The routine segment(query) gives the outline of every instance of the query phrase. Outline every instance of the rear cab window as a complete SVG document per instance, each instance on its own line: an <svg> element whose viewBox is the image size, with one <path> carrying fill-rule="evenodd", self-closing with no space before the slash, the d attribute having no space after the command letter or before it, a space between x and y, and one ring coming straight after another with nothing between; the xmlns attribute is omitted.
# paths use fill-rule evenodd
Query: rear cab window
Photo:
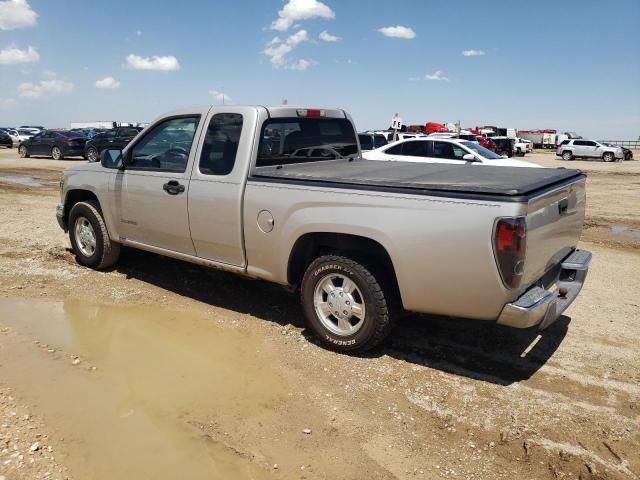
<svg viewBox="0 0 640 480"><path fill-rule="evenodd" d="M317 118L271 118L263 124L256 163L256 167L278 166L282 165L313 162L356 157L358 153L358 144L352 123L348 119L340 118Z"/></svg>

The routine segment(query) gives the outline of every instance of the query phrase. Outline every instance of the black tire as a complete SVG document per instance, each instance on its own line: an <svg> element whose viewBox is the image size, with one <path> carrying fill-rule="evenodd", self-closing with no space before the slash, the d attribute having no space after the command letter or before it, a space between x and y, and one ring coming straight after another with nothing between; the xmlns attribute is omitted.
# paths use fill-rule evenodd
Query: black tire
<svg viewBox="0 0 640 480"><path fill-rule="evenodd" d="M64 158L64 154L63 156L62 152L59 147L53 147L51 153L51 157L55 160L63 160Z"/></svg>
<svg viewBox="0 0 640 480"><path fill-rule="evenodd" d="M347 257L336 255L325 255L314 260L307 269L303 278L301 288L301 300L307 326L325 347L342 353L362 353L379 345L390 333L395 323L396 316L394 310L390 305L391 294L386 296L381 284L368 269L359 263ZM348 336L336 334L327 328L317 314L314 302L314 298L316 287L321 281L332 274L339 274L353 281L361 293L363 303L365 307L364 317L361 327L353 334Z"/></svg>
<svg viewBox="0 0 640 480"><path fill-rule="evenodd" d="M120 244L111 240L108 234L108 232L97 201L86 201L77 203L73 206L69 214L69 236L73 251L79 264L97 270L108 268L116 263L120 254ZM95 249L92 255L86 255L81 249L76 238L76 222L83 218L90 223L94 233L96 242Z"/></svg>
<svg viewBox="0 0 640 480"><path fill-rule="evenodd" d="M606 162L611 162L615 161L615 155L611 152L605 152L602 157L603 161Z"/></svg>
<svg viewBox="0 0 640 480"><path fill-rule="evenodd" d="M97 162L99 159L99 154L96 148L94 147L90 147L87 149L87 153L85 157L85 158L89 160L89 162Z"/></svg>
<svg viewBox="0 0 640 480"><path fill-rule="evenodd" d="M573 160L573 154L569 151L564 151L561 156L562 156L562 159L566 161L570 161Z"/></svg>
<svg viewBox="0 0 640 480"><path fill-rule="evenodd" d="M20 158L29 158L30 156L30 155L26 146L22 145L18 148L18 151Z"/></svg>

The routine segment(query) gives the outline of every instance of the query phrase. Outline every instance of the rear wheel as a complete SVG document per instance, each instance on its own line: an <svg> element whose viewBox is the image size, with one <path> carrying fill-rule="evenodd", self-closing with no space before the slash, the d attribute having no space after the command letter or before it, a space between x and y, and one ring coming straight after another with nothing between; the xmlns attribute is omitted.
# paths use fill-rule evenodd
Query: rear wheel
<svg viewBox="0 0 640 480"><path fill-rule="evenodd" d="M562 154L562 159L566 161L570 161L573 160L573 156L571 152L569 151L564 151Z"/></svg>
<svg viewBox="0 0 640 480"><path fill-rule="evenodd" d="M324 346L340 352L357 353L366 351L380 344L390 334L395 318L389 303L389 298L385 293L380 282L366 267L347 257L336 255L327 255L318 258L311 263L304 276L301 288L301 300L307 324Z"/></svg>
<svg viewBox="0 0 640 480"><path fill-rule="evenodd" d="M88 148L86 158L87 156L88 161L93 162L97 162L98 160L98 153L97 149L93 147Z"/></svg>
<svg viewBox="0 0 640 480"><path fill-rule="evenodd" d="M615 159L615 155L611 152L605 152L602 157L604 162L613 162Z"/></svg>
<svg viewBox="0 0 640 480"><path fill-rule="evenodd" d="M20 158L29 158L30 155L26 146L22 145L21 145L18 150L18 151Z"/></svg>
<svg viewBox="0 0 640 480"><path fill-rule="evenodd" d="M60 160L64 158L64 157L59 147L53 147L52 150L51 155L54 160Z"/></svg>
<svg viewBox="0 0 640 480"><path fill-rule="evenodd" d="M73 251L78 262L82 265L98 270L108 268L117 262L120 252L120 245L110 239L97 202L93 201L75 203L69 214L69 235Z"/></svg>

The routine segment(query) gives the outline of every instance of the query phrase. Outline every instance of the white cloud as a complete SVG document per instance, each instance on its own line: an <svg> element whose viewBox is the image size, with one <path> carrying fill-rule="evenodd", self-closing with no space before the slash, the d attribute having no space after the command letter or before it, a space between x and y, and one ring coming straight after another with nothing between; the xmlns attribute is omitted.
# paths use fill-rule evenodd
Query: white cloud
<svg viewBox="0 0 640 480"><path fill-rule="evenodd" d="M134 33L136 33L136 36L141 37L143 33L141 30L138 30Z"/></svg>
<svg viewBox="0 0 640 480"><path fill-rule="evenodd" d="M163 56L143 57L131 54L126 57L127 65L129 67L136 70L174 71L180 69L179 62L175 56Z"/></svg>
<svg viewBox="0 0 640 480"><path fill-rule="evenodd" d="M337 42L341 40L341 38L330 34L325 30L326 31L322 31L319 35L319 39L324 41L327 42Z"/></svg>
<svg viewBox="0 0 640 480"><path fill-rule="evenodd" d="M120 87L121 83L121 82L112 77L106 77L106 78L96 81L94 85L98 88L105 89L116 89Z"/></svg>
<svg viewBox="0 0 640 480"><path fill-rule="evenodd" d="M31 98L33 99L42 97L43 95L52 94L70 93L74 87L73 83L72 83L57 79L53 79L49 80L43 80L36 84L29 82L21 83L18 87L18 95L25 98Z"/></svg>
<svg viewBox="0 0 640 480"><path fill-rule="evenodd" d="M35 63L39 62L40 56L34 47L30 46L23 50L15 46L11 46L3 50L0 50L0 65Z"/></svg>
<svg viewBox="0 0 640 480"><path fill-rule="evenodd" d="M486 55L486 52L482 50L475 50L471 49L473 50L466 50L462 52L462 55L466 57L477 56L482 56Z"/></svg>
<svg viewBox="0 0 640 480"><path fill-rule="evenodd" d="M317 0L288 0L284 7L278 13L278 19L271 23L271 29L279 31L286 31L298 21L314 18L335 19L335 13L325 4Z"/></svg>
<svg viewBox="0 0 640 480"><path fill-rule="evenodd" d="M11 30L19 28L34 26L37 24L37 15L31 8L26 0L4 0L0 2L0 30Z"/></svg>
<svg viewBox="0 0 640 480"><path fill-rule="evenodd" d="M442 81L449 81L448 77L444 76L444 72L441 70L437 70L432 74L428 74L423 77L427 80Z"/></svg>
<svg viewBox="0 0 640 480"><path fill-rule="evenodd" d="M306 30L301 30L291 35L283 41L279 37L275 37L266 44L266 48L262 52L268 57L271 63L274 68L284 68L298 70L304 70L315 63L313 60L299 60L293 63L289 63L287 56L301 43L308 41L309 37Z"/></svg>
<svg viewBox="0 0 640 480"><path fill-rule="evenodd" d="M415 38L416 34L411 28L399 25L395 26L392 26L380 28L381 29L377 30L387 37L407 39L411 39Z"/></svg>
<svg viewBox="0 0 640 480"><path fill-rule="evenodd" d="M300 59L295 62L286 66L287 69L303 71L312 66L317 64L317 62L313 60L301 59Z"/></svg>
<svg viewBox="0 0 640 480"><path fill-rule="evenodd" d="M209 90L208 92L215 100L220 102L224 104L232 101L231 97L227 95L222 92L215 90Z"/></svg>

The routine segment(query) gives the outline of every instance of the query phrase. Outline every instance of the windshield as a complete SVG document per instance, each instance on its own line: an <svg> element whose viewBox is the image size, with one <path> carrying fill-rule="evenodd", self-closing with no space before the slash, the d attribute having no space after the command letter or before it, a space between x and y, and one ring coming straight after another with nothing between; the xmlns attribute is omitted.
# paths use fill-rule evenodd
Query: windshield
<svg viewBox="0 0 640 480"><path fill-rule="evenodd" d="M274 118L266 121L263 127L256 167L321 161L345 158L352 158L358 155L358 149L356 134L350 121L346 119L334 118Z"/></svg>
<svg viewBox="0 0 640 480"><path fill-rule="evenodd" d="M503 159L503 157L475 143L467 141L459 142L466 147L479 155L485 159L490 160L498 160Z"/></svg>

